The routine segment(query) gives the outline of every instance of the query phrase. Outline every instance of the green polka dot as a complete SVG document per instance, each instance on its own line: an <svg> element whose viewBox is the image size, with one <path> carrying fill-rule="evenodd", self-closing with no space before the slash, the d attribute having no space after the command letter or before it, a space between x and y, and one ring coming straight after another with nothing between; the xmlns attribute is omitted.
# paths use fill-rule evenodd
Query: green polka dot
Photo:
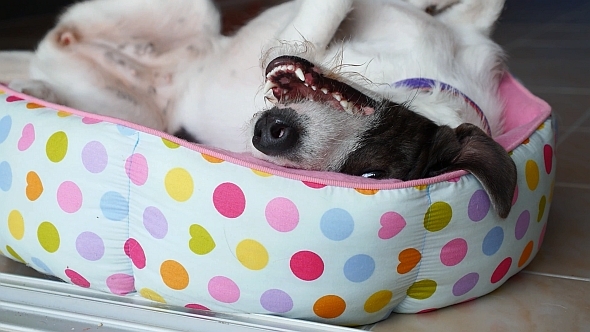
<svg viewBox="0 0 590 332"><path fill-rule="evenodd" d="M60 131L51 135L48 140L46 144L46 153L49 160L55 163L59 162L63 160L67 152L68 146L68 138L64 131Z"/></svg>
<svg viewBox="0 0 590 332"><path fill-rule="evenodd" d="M37 234L38 240L40 244L47 252L52 253L56 252L59 248L60 244L60 238L59 233L55 226L51 223L46 221L42 223L38 226Z"/></svg>
<svg viewBox="0 0 590 332"><path fill-rule="evenodd" d="M452 218L452 208L448 203L444 202L434 202L428 209L424 217L424 225L425 229L431 232L436 232L441 230L445 228L450 222Z"/></svg>
<svg viewBox="0 0 590 332"><path fill-rule="evenodd" d="M415 282L407 291L408 296L415 299L422 300L429 298L434 294L437 288L437 283L433 280L427 279Z"/></svg>
<svg viewBox="0 0 590 332"><path fill-rule="evenodd" d="M14 249L7 245L6 248L7 252L12 256L19 261L23 263L25 263L25 262L14 250Z"/></svg>

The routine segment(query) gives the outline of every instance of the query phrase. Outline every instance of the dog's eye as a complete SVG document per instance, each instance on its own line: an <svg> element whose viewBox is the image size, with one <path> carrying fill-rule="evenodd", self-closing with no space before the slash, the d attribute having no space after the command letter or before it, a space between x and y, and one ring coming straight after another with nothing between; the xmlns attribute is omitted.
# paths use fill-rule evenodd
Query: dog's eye
<svg viewBox="0 0 590 332"><path fill-rule="evenodd" d="M366 178L381 179L385 177L386 176L386 172L381 170L372 170L374 171L363 172L361 176Z"/></svg>

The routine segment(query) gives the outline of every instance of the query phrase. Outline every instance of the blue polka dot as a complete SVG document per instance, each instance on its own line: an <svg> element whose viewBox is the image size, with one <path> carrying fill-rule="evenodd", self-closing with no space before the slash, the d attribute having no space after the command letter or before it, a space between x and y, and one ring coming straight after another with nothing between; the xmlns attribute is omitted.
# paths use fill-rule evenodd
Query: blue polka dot
<svg viewBox="0 0 590 332"><path fill-rule="evenodd" d="M10 190L12 183L12 171L9 163L5 161L0 163L0 190L5 191L5 192L9 190Z"/></svg>
<svg viewBox="0 0 590 332"><path fill-rule="evenodd" d="M48 266L39 259L35 257L31 257L31 260L33 264L41 270L41 272L51 275L55 275L54 274Z"/></svg>
<svg viewBox="0 0 590 332"><path fill-rule="evenodd" d="M372 257L364 254L360 254L354 256L347 260L345 264L343 269L345 277L349 280L353 282L362 282L368 279L372 276L375 269L375 263Z"/></svg>
<svg viewBox="0 0 590 332"><path fill-rule="evenodd" d="M482 248L484 254L488 256L494 255L498 251L502 245L504 237L504 231L500 226L496 226L489 231L486 235L483 241Z"/></svg>
<svg viewBox="0 0 590 332"><path fill-rule="evenodd" d="M349 237L352 233L354 229L354 221L351 215L347 211L337 208L329 210L323 215L321 219L320 226L322 233L329 239L336 241L340 241L345 239Z"/></svg>
<svg viewBox="0 0 590 332"><path fill-rule="evenodd" d="M7 115L0 119L0 143L4 142L8 136L12 125L12 121L11 116Z"/></svg>
<svg viewBox="0 0 590 332"><path fill-rule="evenodd" d="M115 221L120 221L127 217L129 212L129 204L127 200L120 194L116 192L111 191L104 194L101 199L100 206L103 214L107 219Z"/></svg>
<svg viewBox="0 0 590 332"><path fill-rule="evenodd" d="M117 125L117 130L118 128L119 133L125 136L130 136L134 135L137 131L131 128L121 125Z"/></svg>

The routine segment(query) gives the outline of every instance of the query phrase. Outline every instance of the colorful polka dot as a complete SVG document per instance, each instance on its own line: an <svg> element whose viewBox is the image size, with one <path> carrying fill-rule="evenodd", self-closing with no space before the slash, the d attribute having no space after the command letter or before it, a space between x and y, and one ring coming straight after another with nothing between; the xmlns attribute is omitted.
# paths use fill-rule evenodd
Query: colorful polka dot
<svg viewBox="0 0 590 332"><path fill-rule="evenodd" d="M530 222L530 214L528 210L526 210L521 213L516 222L515 229L515 236L517 240L518 240L522 239L525 235L528 229Z"/></svg>
<svg viewBox="0 0 590 332"><path fill-rule="evenodd" d="M266 291L261 295L260 299L260 303L263 308L268 311L272 313L287 313L293 309L293 301L291 297L285 292L281 290L277 289L271 289Z"/></svg>
<svg viewBox="0 0 590 332"><path fill-rule="evenodd" d="M484 238L482 245L482 250L485 255L490 256L494 255L498 251L502 245L504 238L504 231L500 226L496 226L489 231Z"/></svg>
<svg viewBox="0 0 590 332"><path fill-rule="evenodd" d="M143 224L145 228L150 234L150 235L156 239L163 239L167 235L168 229L168 223L165 217L161 211L157 207L150 206L145 209L143 213Z"/></svg>
<svg viewBox="0 0 590 332"><path fill-rule="evenodd" d="M60 131L51 135L47 141L46 146L46 154L49 160L55 163L61 162L65 157L67 153L68 147L68 138L65 132Z"/></svg>
<svg viewBox="0 0 590 332"><path fill-rule="evenodd" d="M190 225L189 232L191 237L189 241L189 247L192 252L198 255L204 255L210 253L216 246L214 239L204 227L198 224Z"/></svg>
<svg viewBox="0 0 590 332"><path fill-rule="evenodd" d="M160 295L156 292L148 288L143 288L139 290L139 294L143 297L150 300L157 302L164 303L166 303L165 299Z"/></svg>
<svg viewBox="0 0 590 332"><path fill-rule="evenodd" d="M539 183L539 169L537 163L533 160L529 160L526 162L525 171L526 181L529 189L532 191L536 190L537 187Z"/></svg>
<svg viewBox="0 0 590 332"><path fill-rule="evenodd" d="M440 255L440 259L442 263L446 266L453 266L457 265L463 261L467 254L468 249L468 245L466 240L462 238L457 238L448 242L441 248Z"/></svg>
<svg viewBox="0 0 590 332"><path fill-rule="evenodd" d="M146 258L145 253L142 247L138 241L130 237L124 244L124 251L126 255L130 258L133 264L136 268L141 269L145 268L146 264Z"/></svg>
<svg viewBox="0 0 590 332"><path fill-rule="evenodd" d="M176 143L164 138L162 138L162 142L163 142L165 146L171 149L175 149L181 146L179 145L181 144Z"/></svg>
<svg viewBox="0 0 590 332"><path fill-rule="evenodd" d="M4 142L7 138L11 130L12 124L12 118L8 115L6 115L0 119L0 144Z"/></svg>
<svg viewBox="0 0 590 332"><path fill-rule="evenodd" d="M407 291L407 295L413 299L422 300L429 298L436 292L437 287L437 283L433 280L428 279L424 279L416 282L409 287Z"/></svg>
<svg viewBox="0 0 590 332"><path fill-rule="evenodd" d="M365 312L370 313L374 313L378 312L384 308L390 303L393 296L392 292L388 290L381 290L376 292L369 297L365 302L364 307Z"/></svg>
<svg viewBox="0 0 590 332"><path fill-rule="evenodd" d="M51 275L55 275L54 274L48 266L43 262L39 259L35 257L31 257L31 262L36 266L44 273Z"/></svg>
<svg viewBox="0 0 590 332"><path fill-rule="evenodd" d="M350 213L343 209L339 208L335 208L329 210L325 212L321 218L320 225L321 230L325 237L331 240L336 241L341 241L347 239L351 235L354 230L354 221Z"/></svg>
<svg viewBox="0 0 590 332"><path fill-rule="evenodd" d="M293 274L298 278L305 281L312 281L317 279L323 274L324 270L324 263L321 257L315 253L310 251L299 251L292 256L290 260L290 268Z"/></svg>
<svg viewBox="0 0 590 332"><path fill-rule="evenodd" d="M133 184L140 186L144 185L148 178L148 165L147 160L142 154L136 153L127 158L125 165L125 169L126 173Z"/></svg>
<svg viewBox="0 0 590 332"><path fill-rule="evenodd" d="M424 217L424 228L431 232L436 232L441 230L445 228L450 222L452 218L452 208L448 203L444 202L434 202L428 209Z"/></svg>
<svg viewBox="0 0 590 332"><path fill-rule="evenodd" d="M188 273L182 264L174 260L166 260L161 264L160 269L160 274L163 281L169 288L176 290L180 290L184 289L188 286L189 282L189 277Z"/></svg>
<svg viewBox="0 0 590 332"><path fill-rule="evenodd" d="M60 246L60 236L58 231L56 227L51 223L46 221L41 223L38 227L37 232L37 238L40 244L47 252L52 253L56 252Z"/></svg>
<svg viewBox="0 0 590 332"><path fill-rule="evenodd" d="M540 222L543 218L547 202L547 200L545 196L543 195L540 200L538 206L537 222Z"/></svg>
<svg viewBox="0 0 590 332"><path fill-rule="evenodd" d="M57 114L58 117L63 118L67 117L72 116L72 113L71 113L64 111L58 111Z"/></svg>
<svg viewBox="0 0 590 332"><path fill-rule="evenodd" d="M468 215L471 220L475 222L481 221L485 218L488 213L490 209L490 200L487 193L483 190L477 190L472 196L469 202L468 207Z"/></svg>
<svg viewBox="0 0 590 332"><path fill-rule="evenodd" d="M207 154L201 154L201 155L203 158L204 159L210 163L217 164L224 162L224 160L219 158L217 158Z"/></svg>
<svg viewBox="0 0 590 332"><path fill-rule="evenodd" d="M95 233L91 232L82 232L76 239L76 249L80 256L87 260L92 261L96 261L102 258L105 252L105 247L102 238Z"/></svg>
<svg viewBox="0 0 590 332"><path fill-rule="evenodd" d="M543 149L544 153L544 161L546 173L549 174L551 173L553 164L553 149L551 145L546 144Z"/></svg>
<svg viewBox="0 0 590 332"><path fill-rule="evenodd" d="M314 189L321 189L325 187L326 187L326 185L318 183L307 181L302 181L302 183L306 185L308 187Z"/></svg>
<svg viewBox="0 0 590 332"><path fill-rule="evenodd" d="M289 232L295 229L299 222L299 212L296 205L291 200L282 197L278 197L271 200L267 205L265 209L265 216L268 223L272 228L280 232Z"/></svg>
<svg viewBox="0 0 590 332"><path fill-rule="evenodd" d="M217 211L223 216L227 218L236 218L242 215L245 210L246 204L245 196L241 188L237 185L233 183L223 183L216 187L213 193L213 203Z"/></svg>
<svg viewBox="0 0 590 332"><path fill-rule="evenodd" d="M187 304L186 306L185 304L185 308L196 310L209 311L211 310L207 307L199 304Z"/></svg>
<svg viewBox="0 0 590 332"><path fill-rule="evenodd" d="M57 191L57 200L58 204L63 211L67 213L75 213L81 208L83 200L82 193L79 187L74 182L66 181L61 183Z"/></svg>
<svg viewBox="0 0 590 332"><path fill-rule="evenodd" d="M236 256L237 258L243 266L251 270L260 270L266 267L269 261L269 256L268 252L264 246L257 241L251 239L247 239L242 241L237 245L236 250Z"/></svg>
<svg viewBox="0 0 590 332"><path fill-rule="evenodd" d="M399 263L397 267L397 272L400 274L405 274L409 272L415 268L420 262L422 257L420 252L416 249L412 248L408 248L403 250L399 253L398 258Z"/></svg>
<svg viewBox="0 0 590 332"><path fill-rule="evenodd" d="M21 240L24 236L25 230L25 226L24 219L21 213L17 210L12 210L8 216L8 225L9 231L13 238L17 240Z"/></svg>
<svg viewBox="0 0 590 332"><path fill-rule="evenodd" d="M338 317L342 315L346 308L346 302L340 297L336 295L327 295L318 299L314 304L313 308L313 312L319 317L326 319L333 319Z"/></svg>
<svg viewBox="0 0 590 332"><path fill-rule="evenodd" d="M237 284L232 280L226 277L222 276L216 276L211 279L208 283L208 291L212 298L220 302L227 303L234 303L238 301L240 297L240 290Z"/></svg>
<svg viewBox="0 0 590 332"><path fill-rule="evenodd" d="M102 212L105 217L110 220L115 221L119 221L123 220L128 217L129 209L129 204L127 200L118 192L111 191L106 193L101 197L100 206Z"/></svg>
<svg viewBox="0 0 590 332"><path fill-rule="evenodd" d="M255 169L251 169L253 173L257 175L258 176L265 178L273 176L273 174L258 170Z"/></svg>
<svg viewBox="0 0 590 332"><path fill-rule="evenodd" d="M12 170L8 162L4 161L0 163L0 190L7 192L11 188L12 182Z"/></svg>
<svg viewBox="0 0 590 332"><path fill-rule="evenodd" d="M385 240L390 239L394 237L400 233L405 227L407 223L405 219L399 214L395 212L386 212L381 216L380 221L381 227L378 232L378 238Z"/></svg>
<svg viewBox="0 0 590 332"><path fill-rule="evenodd" d="M376 195L379 191L378 189L364 189L354 188L356 189L354 190L363 195L370 196Z"/></svg>
<svg viewBox="0 0 590 332"><path fill-rule="evenodd" d="M7 252L14 258L19 261L23 263L26 263L18 253L11 247L7 245L6 248Z"/></svg>
<svg viewBox="0 0 590 332"><path fill-rule="evenodd" d="M137 131L131 128L121 125L117 125L117 129L121 135L126 136L132 136L136 134L137 132Z"/></svg>
<svg viewBox="0 0 590 332"><path fill-rule="evenodd" d="M82 164L84 165L85 169L94 174L100 173L105 170L108 164L108 155L106 149L103 144L97 141L93 141L86 144L82 150L81 155Z"/></svg>
<svg viewBox="0 0 590 332"><path fill-rule="evenodd" d="M479 280L479 273L472 272L460 278L453 286L452 292L454 296L462 296L466 294L474 288L477 284Z"/></svg>
<svg viewBox="0 0 590 332"><path fill-rule="evenodd" d="M35 132L34 125L30 123L23 127L21 135L17 143L17 147L19 151L25 151L31 147L35 140Z"/></svg>
<svg viewBox="0 0 590 332"><path fill-rule="evenodd" d="M31 110L40 108L44 108L45 106L35 103L32 103L30 102L26 104L26 108Z"/></svg>
<svg viewBox="0 0 590 332"><path fill-rule="evenodd" d="M87 125L90 125L100 123L103 121L96 118L88 117L83 117L81 121L83 121L81 122Z"/></svg>
<svg viewBox="0 0 590 332"><path fill-rule="evenodd" d="M512 259L511 257L507 257L500 263L494 271L492 275L490 280L492 284L494 284L498 282L504 278L508 272L510 268L512 263Z"/></svg>
<svg viewBox="0 0 590 332"><path fill-rule="evenodd" d="M42 182L39 176L36 172L32 171L27 173L26 180L27 186L26 184L25 193L27 197L30 201L35 201L40 197L44 190Z"/></svg>
<svg viewBox="0 0 590 332"><path fill-rule="evenodd" d="M77 272L69 268L65 270L65 272L66 276L70 279L71 283L80 287L86 288L90 288L91 285L89 281L80 274Z"/></svg>
<svg viewBox="0 0 590 332"><path fill-rule="evenodd" d="M345 264L343 271L345 276L349 281L357 283L366 281L372 276L375 270L375 262L373 258L368 255L364 254L358 254L348 259Z"/></svg>
<svg viewBox="0 0 590 332"><path fill-rule="evenodd" d="M117 273L110 276L106 278L106 284L109 289L111 293L122 296L130 293L134 291L134 280L133 276L126 274L121 273Z"/></svg>
<svg viewBox="0 0 590 332"><path fill-rule="evenodd" d="M168 194L171 198L179 202L184 202L190 199L192 195L194 190L194 186L193 179L189 172L182 168L174 168L167 173L165 179L165 187Z"/></svg>
<svg viewBox="0 0 590 332"><path fill-rule="evenodd" d="M545 223L541 231L538 242L538 246L537 250L539 250L541 246L542 245L546 230L547 223Z"/></svg>
<svg viewBox="0 0 590 332"><path fill-rule="evenodd" d="M530 257L533 249L534 245L533 241L529 241L522 252L518 262L518 266L519 268L523 267Z"/></svg>
<svg viewBox="0 0 590 332"><path fill-rule="evenodd" d="M519 189L518 185L516 185L511 205L514 206L516 203L518 199L519 193Z"/></svg>

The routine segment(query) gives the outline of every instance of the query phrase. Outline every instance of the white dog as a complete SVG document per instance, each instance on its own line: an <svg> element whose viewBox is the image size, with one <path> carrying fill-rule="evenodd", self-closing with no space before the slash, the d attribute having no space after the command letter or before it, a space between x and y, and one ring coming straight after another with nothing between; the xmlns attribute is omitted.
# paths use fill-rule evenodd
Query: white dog
<svg viewBox="0 0 590 332"><path fill-rule="evenodd" d="M491 137L502 133L502 102L498 96L498 86L504 71L501 48L489 39L490 31L503 6L503 0L409 0L405 1L349 0L298 0L274 7L264 12L231 36L221 35L219 14L211 2L206 0L93 0L73 5L41 42L31 62L29 79L12 81L11 87L40 98L87 111L120 118L221 148L239 152L248 150L255 156L281 165L309 169L334 171L377 178L417 179L459 169L471 171L483 184L500 216L507 217L516 181L516 170L511 158Z"/></svg>

